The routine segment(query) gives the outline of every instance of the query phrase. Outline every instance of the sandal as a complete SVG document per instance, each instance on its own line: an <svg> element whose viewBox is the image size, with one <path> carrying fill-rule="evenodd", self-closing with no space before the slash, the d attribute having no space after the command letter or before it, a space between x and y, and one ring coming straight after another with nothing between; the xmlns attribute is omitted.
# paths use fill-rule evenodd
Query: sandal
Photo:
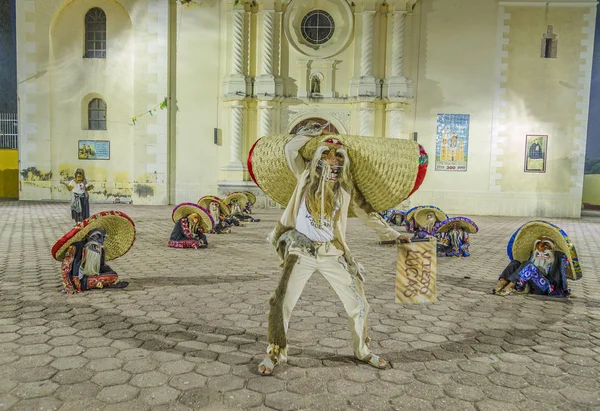
<svg viewBox="0 0 600 411"><path fill-rule="evenodd" d="M258 371L260 375L265 376L270 376L273 374L273 370L277 364L277 362L274 362L271 358L267 356L261 362L258 367ZM263 368L261 372L261 367L263 367Z"/></svg>
<svg viewBox="0 0 600 411"><path fill-rule="evenodd" d="M361 361L379 369L386 369L388 365L387 361L384 359L374 354L370 355L364 359L360 360Z"/></svg>

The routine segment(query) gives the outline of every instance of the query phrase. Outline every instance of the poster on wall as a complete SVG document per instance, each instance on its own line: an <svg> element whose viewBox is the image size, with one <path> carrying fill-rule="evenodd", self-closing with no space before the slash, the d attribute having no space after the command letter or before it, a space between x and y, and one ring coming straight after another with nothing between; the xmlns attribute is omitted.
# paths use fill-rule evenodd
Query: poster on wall
<svg viewBox="0 0 600 411"><path fill-rule="evenodd" d="M525 156L525 172L545 173L546 169L546 158L548 139L548 135L526 135Z"/></svg>
<svg viewBox="0 0 600 411"><path fill-rule="evenodd" d="M470 119L470 114L437 114L437 121L436 150L436 171L467 171L468 151L468 143Z"/></svg>
<svg viewBox="0 0 600 411"><path fill-rule="evenodd" d="M78 160L110 160L110 141L92 140L78 140Z"/></svg>

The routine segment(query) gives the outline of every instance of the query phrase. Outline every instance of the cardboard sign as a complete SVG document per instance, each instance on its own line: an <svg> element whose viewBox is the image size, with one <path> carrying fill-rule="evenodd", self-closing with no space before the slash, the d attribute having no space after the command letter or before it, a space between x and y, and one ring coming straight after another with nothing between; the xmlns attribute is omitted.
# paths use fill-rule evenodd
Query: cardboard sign
<svg viewBox="0 0 600 411"><path fill-rule="evenodd" d="M437 302L436 291L436 280L437 258L436 249L437 241L433 238L431 241L419 242L414 242L406 244L400 244L398 247L398 253L396 277L395 290L395 299L396 303L405 304L420 304L433 302Z"/></svg>

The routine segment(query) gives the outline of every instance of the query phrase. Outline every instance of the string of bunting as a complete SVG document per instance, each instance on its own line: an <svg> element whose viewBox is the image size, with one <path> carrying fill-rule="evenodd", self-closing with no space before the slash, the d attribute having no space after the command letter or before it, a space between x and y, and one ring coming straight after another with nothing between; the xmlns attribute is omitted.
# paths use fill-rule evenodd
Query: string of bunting
<svg viewBox="0 0 600 411"><path fill-rule="evenodd" d="M165 96L164 100L151 109L143 113L139 114L135 116L131 119L133 125L135 125L139 118L140 118L148 114L152 116L154 111L155 113L158 109L163 110L168 107L167 106L167 99Z"/></svg>

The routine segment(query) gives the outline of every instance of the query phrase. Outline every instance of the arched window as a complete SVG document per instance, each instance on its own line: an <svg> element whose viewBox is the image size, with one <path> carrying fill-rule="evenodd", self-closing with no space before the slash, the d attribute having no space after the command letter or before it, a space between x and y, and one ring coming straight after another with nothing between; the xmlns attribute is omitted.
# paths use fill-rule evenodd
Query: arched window
<svg viewBox="0 0 600 411"><path fill-rule="evenodd" d="M290 134L294 134L298 132L302 127L311 122L315 122L321 125L324 125L328 121L322 118L318 118L314 117L316 118L309 118L301 121L294 126L290 132ZM334 134L339 134L339 133L335 126L334 127L331 123L324 129Z"/></svg>
<svg viewBox="0 0 600 411"><path fill-rule="evenodd" d="M98 98L93 98L88 105L88 130L106 130L106 104L103 100Z"/></svg>
<svg viewBox="0 0 600 411"><path fill-rule="evenodd" d="M85 17L85 51L84 58L106 58L106 14L101 8L92 8L87 13Z"/></svg>

